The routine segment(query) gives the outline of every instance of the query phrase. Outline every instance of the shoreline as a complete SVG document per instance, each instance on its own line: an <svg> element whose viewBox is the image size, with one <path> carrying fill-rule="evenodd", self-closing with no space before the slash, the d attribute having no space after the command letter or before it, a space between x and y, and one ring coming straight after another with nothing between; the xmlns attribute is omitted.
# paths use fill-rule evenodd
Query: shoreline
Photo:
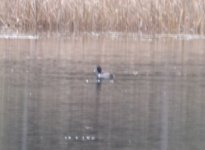
<svg viewBox="0 0 205 150"><path fill-rule="evenodd" d="M63 38L82 37L104 37L111 38L112 40L124 38L130 38L138 40L147 40L162 39L166 39L185 40L198 40L202 39L203 40L205 39L205 35L195 34L150 34L136 33L132 33L126 32L128 33L122 32L86 32L72 33L68 33L50 32L38 32L36 35L36 33L10 32L1 32L0 30L0 39L15 39L24 40L28 39L32 40L50 38Z"/></svg>

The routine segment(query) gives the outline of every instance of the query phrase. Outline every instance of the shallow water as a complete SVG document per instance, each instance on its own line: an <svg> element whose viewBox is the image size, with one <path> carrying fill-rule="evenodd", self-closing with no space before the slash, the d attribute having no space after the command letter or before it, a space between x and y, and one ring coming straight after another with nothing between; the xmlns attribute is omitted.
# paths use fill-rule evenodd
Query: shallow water
<svg viewBox="0 0 205 150"><path fill-rule="evenodd" d="M79 36L71 38L29 39L0 39L0 150L65 150L69 149L76 150L82 149L87 150L187 150L203 150L205 146L204 139L205 141L205 100L205 44L204 40L178 40L171 38L149 39L140 39L128 37L115 38L106 36ZM95 77L93 70L96 64L101 64L102 69L115 73L115 78L114 82L104 81L100 84L95 84Z"/></svg>

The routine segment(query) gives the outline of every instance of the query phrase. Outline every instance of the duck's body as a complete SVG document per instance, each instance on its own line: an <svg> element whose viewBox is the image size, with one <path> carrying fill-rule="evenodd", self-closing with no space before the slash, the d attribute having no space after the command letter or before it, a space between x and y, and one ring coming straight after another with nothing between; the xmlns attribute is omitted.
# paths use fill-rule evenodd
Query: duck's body
<svg viewBox="0 0 205 150"><path fill-rule="evenodd" d="M96 68L96 72L95 70L96 74L96 79L99 80L113 80L114 79L114 75L108 72L102 72L102 70L101 66L98 65Z"/></svg>
<svg viewBox="0 0 205 150"><path fill-rule="evenodd" d="M106 72L102 73L97 73L96 77L97 75L97 79L113 79L114 78L113 74L107 73L109 72Z"/></svg>

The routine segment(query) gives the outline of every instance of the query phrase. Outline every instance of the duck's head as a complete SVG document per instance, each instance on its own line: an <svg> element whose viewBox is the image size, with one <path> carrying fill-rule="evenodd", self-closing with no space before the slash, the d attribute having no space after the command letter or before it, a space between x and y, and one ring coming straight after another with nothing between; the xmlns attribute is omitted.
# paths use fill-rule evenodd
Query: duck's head
<svg viewBox="0 0 205 150"><path fill-rule="evenodd" d="M96 73L101 74L102 73L102 69L100 65L97 65L96 69Z"/></svg>

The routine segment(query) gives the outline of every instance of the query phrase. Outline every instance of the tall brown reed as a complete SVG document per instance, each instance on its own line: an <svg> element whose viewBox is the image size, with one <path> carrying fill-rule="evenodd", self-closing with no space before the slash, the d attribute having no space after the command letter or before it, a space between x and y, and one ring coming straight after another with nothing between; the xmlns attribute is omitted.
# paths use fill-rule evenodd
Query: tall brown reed
<svg viewBox="0 0 205 150"><path fill-rule="evenodd" d="M157 33L188 33L205 34L205 0L189 0L191 1L183 0L0 0L0 27L7 27L13 29L19 29L29 31L52 31L59 30L57 31L75 32L88 31L96 32L107 31L130 32Z"/></svg>

